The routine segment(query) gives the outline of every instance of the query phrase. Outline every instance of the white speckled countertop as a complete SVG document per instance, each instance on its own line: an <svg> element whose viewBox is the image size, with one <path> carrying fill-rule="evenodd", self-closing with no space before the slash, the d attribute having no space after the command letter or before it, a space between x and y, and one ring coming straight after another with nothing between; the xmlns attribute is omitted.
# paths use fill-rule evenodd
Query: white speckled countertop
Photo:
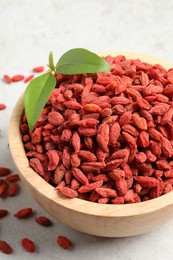
<svg viewBox="0 0 173 260"><path fill-rule="evenodd" d="M109 51L124 50L144 53L158 57L173 63L173 1L153 0L126 0L122 1L114 0L74 0L39 0L35 1L29 0L0 0L0 78L5 74L13 75L18 74L30 75L32 67L39 65L46 65L49 52L53 51L55 60L67 50L76 47L83 47L95 52L102 51ZM75 260L85 259L106 260L116 259L121 260L161 260L173 260L173 220L153 232L135 237L110 239L91 236L73 230L51 218L54 224L51 228L42 227L34 223L33 216L27 220L17 220L12 216L19 208L32 206L35 211L35 215L47 215L30 196L20 182L20 194L13 198L6 198L0 199L0 208L7 208L11 214L0 220L0 239L8 241L14 249L14 253L10 256L0 253L0 259L35 259L50 260L57 259L62 260L66 259ZM0 127L1 131L0 144L0 165L6 166L16 172L8 147L7 129L10 116L14 105L26 86L22 83L16 83L9 85L0 79L0 103L7 104L7 109L0 112ZM28 237L34 240L38 249L34 255L25 252L19 244L22 237ZM69 237L75 245L71 251L65 251L56 245L56 237L60 234Z"/></svg>

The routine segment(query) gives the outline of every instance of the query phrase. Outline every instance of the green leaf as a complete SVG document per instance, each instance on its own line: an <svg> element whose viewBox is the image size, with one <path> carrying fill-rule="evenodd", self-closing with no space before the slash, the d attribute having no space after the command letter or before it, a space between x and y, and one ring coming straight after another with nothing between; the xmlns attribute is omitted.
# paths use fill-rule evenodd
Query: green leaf
<svg viewBox="0 0 173 260"><path fill-rule="evenodd" d="M58 73L65 74L77 74L92 73L109 71L111 68L109 64L103 59L94 53L82 48L76 48L68 51L62 55L58 62L56 66L56 70Z"/></svg>
<svg viewBox="0 0 173 260"><path fill-rule="evenodd" d="M27 87L24 94L24 106L27 119L30 131L31 129L32 131L48 99L56 84L56 78L52 75L52 71L48 73L44 74L32 80Z"/></svg>
<svg viewBox="0 0 173 260"><path fill-rule="evenodd" d="M49 57L49 66L52 71L56 70L55 69L54 63L53 56L52 52L50 52Z"/></svg>

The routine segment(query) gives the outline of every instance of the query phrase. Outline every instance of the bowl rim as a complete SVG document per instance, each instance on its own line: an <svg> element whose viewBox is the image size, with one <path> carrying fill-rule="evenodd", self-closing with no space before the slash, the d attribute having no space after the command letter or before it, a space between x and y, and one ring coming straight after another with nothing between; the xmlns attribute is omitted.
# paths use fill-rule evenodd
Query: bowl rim
<svg viewBox="0 0 173 260"><path fill-rule="evenodd" d="M31 168L30 167L25 152L23 144L19 127L21 115L23 110L23 93L17 102L13 110L10 120L8 130L9 145L11 153L13 160L19 171L20 176L23 181L28 183L32 188L36 189L38 193L42 196L47 197L51 201L71 210L80 212L79 213L102 217L128 217L136 215L145 214L150 214L155 211L158 211L166 207L167 207L173 203L173 191L172 191L157 198L142 202L131 204L111 205L113 204L101 204L93 202L86 201L78 198L71 199L60 196L53 186L48 183ZM160 64L167 69L173 67L173 65L169 63L155 57L139 53L127 52L103 52L98 55L105 56L109 55L114 56L121 55L125 55L127 59L140 59L145 62L153 64L159 63Z"/></svg>

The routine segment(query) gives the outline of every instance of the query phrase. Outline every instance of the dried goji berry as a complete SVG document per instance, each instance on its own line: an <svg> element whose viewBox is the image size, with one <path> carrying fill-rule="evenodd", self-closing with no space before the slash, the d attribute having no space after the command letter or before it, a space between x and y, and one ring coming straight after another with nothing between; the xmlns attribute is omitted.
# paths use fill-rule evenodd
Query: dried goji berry
<svg viewBox="0 0 173 260"><path fill-rule="evenodd" d="M51 226L52 225L52 221L46 217L44 216L39 216L35 218L35 220L39 225L46 226Z"/></svg>
<svg viewBox="0 0 173 260"><path fill-rule="evenodd" d="M120 196L117 197L113 199L111 199L111 203L114 204L124 204L124 198Z"/></svg>
<svg viewBox="0 0 173 260"><path fill-rule="evenodd" d="M102 188L96 188L95 191L101 196L105 198L114 197L118 196L117 195L117 192L115 190L108 188L104 188L100 187Z"/></svg>
<svg viewBox="0 0 173 260"><path fill-rule="evenodd" d="M125 195L127 193L128 189L127 183L125 179L123 178L119 178L121 179L116 180L116 187L119 194L120 195Z"/></svg>
<svg viewBox="0 0 173 260"><path fill-rule="evenodd" d="M100 125L98 129L96 138L97 140L98 145L99 145L104 152L108 152L109 150L108 146L109 142L109 128L108 124L104 123Z"/></svg>
<svg viewBox="0 0 173 260"><path fill-rule="evenodd" d="M98 198L97 202L100 204L107 204L109 202L109 198Z"/></svg>
<svg viewBox="0 0 173 260"><path fill-rule="evenodd" d="M8 84L11 84L12 82L12 80L10 76L6 74L3 76L3 77Z"/></svg>
<svg viewBox="0 0 173 260"><path fill-rule="evenodd" d="M75 178L82 184L84 185L88 184L88 179L87 178L80 169L73 167L72 169L72 173Z"/></svg>
<svg viewBox="0 0 173 260"><path fill-rule="evenodd" d="M81 164L81 169L85 172L90 172L94 171L93 172L103 169L105 167L105 163L99 162L85 162Z"/></svg>
<svg viewBox="0 0 173 260"><path fill-rule="evenodd" d="M8 214L8 210L4 209L0 209L0 218L2 218Z"/></svg>
<svg viewBox="0 0 173 260"><path fill-rule="evenodd" d="M7 193L9 197L10 196L11 197L16 195L19 189L19 187L17 183L15 182L13 182L13 184L12 182L8 188L8 189Z"/></svg>
<svg viewBox="0 0 173 260"><path fill-rule="evenodd" d="M34 253L36 249L35 246L34 242L27 238L23 238L21 241L21 244L23 248L27 251L31 253Z"/></svg>
<svg viewBox="0 0 173 260"><path fill-rule="evenodd" d="M68 169L70 168L71 160L70 151L69 147L64 147L63 152L62 158L62 162L65 168Z"/></svg>
<svg viewBox="0 0 173 260"><path fill-rule="evenodd" d="M5 195L7 187L7 182L5 182L1 184L0 187L0 197L3 197Z"/></svg>
<svg viewBox="0 0 173 260"><path fill-rule="evenodd" d="M158 180L152 177L144 176L134 176L134 179L140 184L145 187L150 188L154 187L158 185Z"/></svg>
<svg viewBox="0 0 173 260"><path fill-rule="evenodd" d="M65 178L65 181L68 186L71 182L72 176L72 174L70 170L66 170L64 178Z"/></svg>
<svg viewBox="0 0 173 260"><path fill-rule="evenodd" d="M59 165L55 170L54 174L53 181L55 184L59 184L62 180L65 174L65 167L63 165Z"/></svg>
<svg viewBox="0 0 173 260"><path fill-rule="evenodd" d="M33 159L30 159L29 163L32 168L38 173L42 176L44 176L44 170L43 166L40 161L40 160L36 158L31 158Z"/></svg>
<svg viewBox="0 0 173 260"><path fill-rule="evenodd" d="M89 192L96 189L96 188L100 188L102 186L103 182L104 181L101 180L88 184L85 185L80 187L78 190L78 192L83 193Z"/></svg>
<svg viewBox="0 0 173 260"><path fill-rule="evenodd" d="M111 100L111 104L116 105L117 104L126 105L130 103L131 103L133 102L129 99L125 97L113 97Z"/></svg>
<svg viewBox="0 0 173 260"><path fill-rule="evenodd" d="M114 145L116 144L118 139L120 135L121 130L120 126L118 122L115 122L110 128L109 145L110 143L110 145Z"/></svg>
<svg viewBox="0 0 173 260"><path fill-rule="evenodd" d="M71 188L75 190L76 190L80 187L80 183L75 179L72 179L71 182Z"/></svg>
<svg viewBox="0 0 173 260"><path fill-rule="evenodd" d="M154 115L164 115L169 109L170 107L171 106L165 103L160 103L156 105L152 108L151 107L150 113Z"/></svg>
<svg viewBox="0 0 173 260"><path fill-rule="evenodd" d="M134 123L137 127L138 128L141 130L147 130L148 126L147 128L147 123L145 118L141 117L136 113L134 113L132 117L134 122Z"/></svg>
<svg viewBox="0 0 173 260"><path fill-rule="evenodd" d="M100 106L96 104L87 104L83 106L83 110L89 112L95 113L96 112L101 112L101 110L102 110Z"/></svg>
<svg viewBox="0 0 173 260"><path fill-rule="evenodd" d="M77 198L78 196L78 195L77 191L74 190L68 187L61 187L60 186L56 187L57 190L65 196L71 198Z"/></svg>
<svg viewBox="0 0 173 260"><path fill-rule="evenodd" d="M28 76L27 76L24 81L26 83L30 81L34 78L34 75L32 74Z"/></svg>
<svg viewBox="0 0 173 260"><path fill-rule="evenodd" d="M11 182L15 182L19 180L20 180L20 178L19 174L13 174L11 175L10 175L5 178L7 180L5 181Z"/></svg>
<svg viewBox="0 0 173 260"><path fill-rule="evenodd" d="M39 72L39 73L44 71L44 66L36 66L38 67L34 67L33 70L35 72Z"/></svg>
<svg viewBox="0 0 173 260"><path fill-rule="evenodd" d="M79 167L81 163L81 158L80 160L79 156L77 152L74 152L71 156L71 163L72 167Z"/></svg>
<svg viewBox="0 0 173 260"><path fill-rule="evenodd" d="M46 153L49 159L48 170L49 171L55 170L59 163L59 161L60 159L58 154L56 150L52 149L50 150Z"/></svg>
<svg viewBox="0 0 173 260"><path fill-rule="evenodd" d="M68 108L71 109L78 110L82 108L82 105L76 101L70 100L71 101L67 101L63 104Z"/></svg>
<svg viewBox="0 0 173 260"><path fill-rule="evenodd" d="M96 135L97 133L97 132L96 128L91 128L79 127L78 130L79 134L84 136L87 137L91 137Z"/></svg>
<svg viewBox="0 0 173 260"><path fill-rule="evenodd" d="M58 112L57 111L53 111L48 114L48 119L49 123L57 126L61 125L64 121L64 119L62 115Z"/></svg>
<svg viewBox="0 0 173 260"><path fill-rule="evenodd" d="M6 109L6 105L2 103L0 103L0 110L2 110Z"/></svg>
<svg viewBox="0 0 173 260"><path fill-rule="evenodd" d="M32 208L24 208L18 211L14 214L14 217L19 218L23 218L27 217L31 215L33 211Z"/></svg>
<svg viewBox="0 0 173 260"><path fill-rule="evenodd" d="M6 254L10 254L13 253L13 249L11 247L6 241L0 240L0 251Z"/></svg>
<svg viewBox="0 0 173 260"><path fill-rule="evenodd" d="M58 245L59 245L64 249L70 249L72 245L71 241L66 237L64 236L59 236L61 235L58 236L56 241Z"/></svg>
<svg viewBox="0 0 173 260"><path fill-rule="evenodd" d="M99 181L108 182L110 179L108 175L106 174L99 174L95 176L94 176L90 179L93 179L91 180L95 182Z"/></svg>
<svg viewBox="0 0 173 260"><path fill-rule="evenodd" d="M84 150L80 150L78 154L80 158L81 157L84 161L86 161L93 162L91 161L95 162L97 159L95 155L89 151Z"/></svg>
<svg viewBox="0 0 173 260"><path fill-rule="evenodd" d="M4 167L0 167L0 177L2 177L10 174L10 172L11 172L9 168Z"/></svg>
<svg viewBox="0 0 173 260"><path fill-rule="evenodd" d="M17 82L22 80L26 77L24 75L16 74L18 75L14 75L12 78L12 81L15 82Z"/></svg>
<svg viewBox="0 0 173 260"><path fill-rule="evenodd" d="M75 132L72 137L71 140L71 142L75 151L78 152L79 152L81 144L80 136L79 136L77 132Z"/></svg>

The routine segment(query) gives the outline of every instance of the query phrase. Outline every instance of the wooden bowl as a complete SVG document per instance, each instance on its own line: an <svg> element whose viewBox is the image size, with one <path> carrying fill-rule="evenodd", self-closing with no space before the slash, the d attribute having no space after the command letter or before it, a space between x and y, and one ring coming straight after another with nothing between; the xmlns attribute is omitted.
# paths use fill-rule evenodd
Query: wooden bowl
<svg viewBox="0 0 173 260"><path fill-rule="evenodd" d="M173 191L170 192L158 198L147 201L134 204L116 205L112 205L100 204L83 200L77 198L73 199L64 198L60 197L54 187L49 184L40 177L34 170L30 168L23 145L19 128L20 119L23 109L23 95L17 103L12 114L9 127L9 143L12 156L17 167L20 173L21 178L28 191L42 208L52 216L68 226L82 232L94 235L106 237L122 237L131 236L144 233L156 228L169 220L173 217ZM173 66L170 64L154 57L148 56L143 54L122 52L104 53L102 55L110 55L114 56L122 54L128 58L135 59L139 58L143 61L153 64L159 63L167 69Z"/></svg>

